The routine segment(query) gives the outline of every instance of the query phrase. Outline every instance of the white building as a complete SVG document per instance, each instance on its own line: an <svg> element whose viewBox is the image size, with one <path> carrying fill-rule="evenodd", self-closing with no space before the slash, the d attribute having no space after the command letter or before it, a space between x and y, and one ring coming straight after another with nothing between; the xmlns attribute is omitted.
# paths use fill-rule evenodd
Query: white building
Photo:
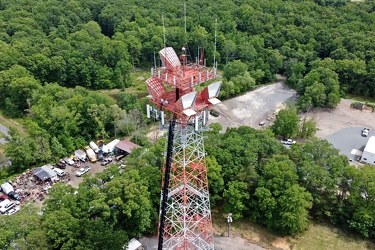
<svg viewBox="0 0 375 250"><path fill-rule="evenodd" d="M132 238L126 247L126 245L123 246L123 249L130 250L143 250L142 244L136 239L134 238Z"/></svg>
<svg viewBox="0 0 375 250"><path fill-rule="evenodd" d="M375 165L375 136L371 136L368 141L364 149L362 156L362 162L370 164Z"/></svg>

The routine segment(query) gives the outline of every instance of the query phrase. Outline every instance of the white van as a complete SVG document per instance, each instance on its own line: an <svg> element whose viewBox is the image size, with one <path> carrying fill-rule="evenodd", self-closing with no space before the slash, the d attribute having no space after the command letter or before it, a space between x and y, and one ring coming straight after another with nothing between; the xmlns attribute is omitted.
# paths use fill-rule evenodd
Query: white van
<svg viewBox="0 0 375 250"><path fill-rule="evenodd" d="M0 203L0 213L4 213L3 214L14 207L15 207L15 203L13 202L8 199L5 200L1 202Z"/></svg>
<svg viewBox="0 0 375 250"><path fill-rule="evenodd" d="M66 173L62 170L58 168L55 168L53 169L56 174L60 177L62 177L66 175Z"/></svg>

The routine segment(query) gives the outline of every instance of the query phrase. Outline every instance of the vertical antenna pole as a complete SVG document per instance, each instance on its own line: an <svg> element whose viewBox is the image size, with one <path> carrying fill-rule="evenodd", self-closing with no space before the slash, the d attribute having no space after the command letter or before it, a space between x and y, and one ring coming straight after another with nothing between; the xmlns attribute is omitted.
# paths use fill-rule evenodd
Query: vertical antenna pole
<svg viewBox="0 0 375 250"><path fill-rule="evenodd" d="M214 61L213 64L215 68L216 61L216 57L215 59L216 55L216 31L217 23L217 19L215 19L215 26L214 41L214 55L213 59L214 57Z"/></svg>
<svg viewBox="0 0 375 250"><path fill-rule="evenodd" d="M186 1L184 1L184 29L185 35L187 31L186 30Z"/></svg>
<svg viewBox="0 0 375 250"><path fill-rule="evenodd" d="M200 53L199 49L200 51L200 47L198 44L198 50L197 63L199 67L200 65L199 66L200 61Z"/></svg>
<svg viewBox="0 0 375 250"><path fill-rule="evenodd" d="M164 45L163 43L164 46L164 50L166 47L166 39L165 30L164 19L164 15L162 15L162 19L163 31L163 39Z"/></svg>
<svg viewBox="0 0 375 250"><path fill-rule="evenodd" d="M166 52L166 38L164 20L164 15L162 15L163 32L164 47L165 61L166 59L166 55L167 57ZM165 67L166 67L166 63L163 61Z"/></svg>
<svg viewBox="0 0 375 250"><path fill-rule="evenodd" d="M156 70L156 61L155 50L154 53L154 67Z"/></svg>

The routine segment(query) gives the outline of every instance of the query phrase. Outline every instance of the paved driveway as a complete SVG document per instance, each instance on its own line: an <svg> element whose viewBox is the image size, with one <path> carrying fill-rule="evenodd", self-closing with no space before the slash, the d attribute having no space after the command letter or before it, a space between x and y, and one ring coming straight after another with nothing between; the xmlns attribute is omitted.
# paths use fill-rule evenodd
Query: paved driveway
<svg viewBox="0 0 375 250"><path fill-rule="evenodd" d="M370 131L369 136L364 138L361 134L363 127L350 127L348 128L342 129L335 133L325 137L324 139L328 141L336 148L340 150L341 154L346 155L349 159L356 160L360 156L361 156L369 138L374 135L374 131Z"/></svg>

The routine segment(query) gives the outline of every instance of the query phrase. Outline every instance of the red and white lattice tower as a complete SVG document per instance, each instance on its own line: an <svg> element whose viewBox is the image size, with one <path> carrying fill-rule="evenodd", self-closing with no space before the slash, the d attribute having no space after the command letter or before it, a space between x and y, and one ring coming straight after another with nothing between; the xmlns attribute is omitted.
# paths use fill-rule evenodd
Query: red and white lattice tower
<svg viewBox="0 0 375 250"><path fill-rule="evenodd" d="M151 102L156 105L157 111L148 106L148 115L154 111L164 124L164 113L169 121L168 142L166 160L163 170L163 175L159 221L159 250L164 249L214 249L214 244L208 186L203 136L203 131L206 127L210 107L220 102L217 98L222 82L216 82L209 85L200 93L195 92L194 86L216 78L216 68L209 69L205 67L203 56L195 63L187 64L186 49L182 48L182 53L179 58L172 47L165 47L159 53L165 67L152 69L152 75L146 82L151 97Z"/></svg>

